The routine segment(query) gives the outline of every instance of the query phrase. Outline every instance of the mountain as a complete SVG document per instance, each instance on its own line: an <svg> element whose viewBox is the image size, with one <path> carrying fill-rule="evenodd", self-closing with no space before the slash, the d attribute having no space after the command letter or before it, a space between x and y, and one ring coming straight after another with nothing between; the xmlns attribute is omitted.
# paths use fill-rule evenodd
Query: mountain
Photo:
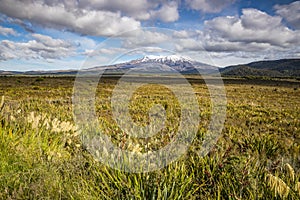
<svg viewBox="0 0 300 200"><path fill-rule="evenodd" d="M222 76L236 76L243 77L250 76L271 77L300 77L300 59L283 59L279 60L275 60L263 61L253 62L246 64L236 65L230 66L223 68L220 69Z"/></svg>
<svg viewBox="0 0 300 200"><path fill-rule="evenodd" d="M191 59L191 58L174 55L168 56L146 56L142 58L118 64L107 66L98 66L81 70L86 74L93 74L100 71L105 70L105 74L121 74L125 73L130 70L134 71L138 73L170 73L179 72L183 74L195 74L200 72L202 74L208 74L215 73L218 69L218 67L213 66L196 61ZM63 70L41 71L28 71L24 72L10 71L0 71L0 75L76 75L78 71L76 70Z"/></svg>
<svg viewBox="0 0 300 200"><path fill-rule="evenodd" d="M126 62L108 66L98 66L82 70L82 73L87 74L92 74L98 71L105 70L104 74L124 74L130 70L134 73L152 73L161 74L159 73L166 74L171 73L178 72L182 74L195 74L200 72L202 74L209 74L217 72L219 68L214 66L213 66L193 60L190 58L181 56L173 55L168 56L147 56L137 59Z"/></svg>
<svg viewBox="0 0 300 200"><path fill-rule="evenodd" d="M110 66L106 67L106 73L124 73L129 70L133 68L133 71L137 71L140 73L168 73L179 72L183 74L193 74L197 73L206 74L215 73L218 69L218 67L213 66L193 60L190 58L181 56L173 55L168 56L146 56L142 58L123 63ZM87 70L86 71L103 69L103 67L99 67L95 67Z"/></svg>
<svg viewBox="0 0 300 200"><path fill-rule="evenodd" d="M135 66L151 64L151 65L155 64L156 65L161 65L161 71L164 71L163 66L166 64L167 68L171 68L183 74L189 74L202 73L206 74L215 72L219 69L217 67L203 63L191 59L191 58L187 57L174 55L169 55L171 56L146 56L140 59L134 60L128 63L131 65Z"/></svg>

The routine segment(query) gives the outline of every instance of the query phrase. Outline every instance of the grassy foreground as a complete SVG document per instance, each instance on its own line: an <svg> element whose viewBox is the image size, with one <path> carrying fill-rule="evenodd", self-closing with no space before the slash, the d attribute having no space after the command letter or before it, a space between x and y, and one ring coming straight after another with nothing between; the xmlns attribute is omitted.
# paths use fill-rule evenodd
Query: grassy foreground
<svg viewBox="0 0 300 200"><path fill-rule="evenodd" d="M227 116L222 136L211 152L206 157L199 157L197 152L210 118L210 105L209 94L204 82L196 77L189 79L197 95L201 112L201 121L198 133L188 152L177 161L158 171L146 173L128 173L112 169L94 160L80 141L80 134L76 129L72 113L72 97L74 78L68 77L42 78L36 77L0 77L0 96L3 96L0 106L0 199L300 199L300 81L290 81L226 79L225 84L227 95ZM167 89L155 85L154 89L142 88L135 92L130 110L133 119L142 125L147 124L147 113L153 102L160 103L167 109L166 114L169 121L167 132L157 138L160 143L152 145L154 149L169 142L171 129L178 126L178 102ZM129 137L117 127L111 116L110 96L117 80L106 78L99 85L96 109L101 125L116 144L132 151L144 152L144 142ZM154 97L147 96L151 90Z"/></svg>

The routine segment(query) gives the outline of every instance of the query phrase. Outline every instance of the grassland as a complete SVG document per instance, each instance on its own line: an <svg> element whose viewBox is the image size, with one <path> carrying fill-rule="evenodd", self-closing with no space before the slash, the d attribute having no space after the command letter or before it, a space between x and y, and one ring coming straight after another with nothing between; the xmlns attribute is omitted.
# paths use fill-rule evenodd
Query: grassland
<svg viewBox="0 0 300 200"><path fill-rule="evenodd" d="M300 199L300 82L295 80L264 80L224 79L227 96L227 116L222 136L209 154L200 158L197 153L210 119L210 104L209 93L203 80L198 77L188 77L197 95L201 113L201 121L198 133L187 153L175 162L160 170L146 173L128 173L110 168L95 160L81 143L80 136L73 121L72 106L72 98L74 78L70 77L14 77L0 77L0 96L3 96L1 106L0 123L0 199ZM130 111L136 123L147 124L147 113L153 102L160 103L167 109L170 130L158 137L159 144L155 144L152 148L158 148L170 141L171 128L176 127L178 115L177 101L167 89L157 86L153 88L143 88L135 92ZM117 127L111 115L110 97L117 81L117 78L104 78L99 84L96 109L101 126L116 144L132 151L144 151L144 141L131 139Z"/></svg>

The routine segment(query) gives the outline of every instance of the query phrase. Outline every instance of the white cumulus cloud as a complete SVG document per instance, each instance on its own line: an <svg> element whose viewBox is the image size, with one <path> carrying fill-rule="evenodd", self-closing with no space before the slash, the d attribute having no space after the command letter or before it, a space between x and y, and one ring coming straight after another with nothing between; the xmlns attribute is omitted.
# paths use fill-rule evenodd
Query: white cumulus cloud
<svg viewBox="0 0 300 200"><path fill-rule="evenodd" d="M276 13L280 15L281 16L296 29L300 29L300 1L296 1L292 3L287 5L275 5L274 7L276 11Z"/></svg>
<svg viewBox="0 0 300 200"><path fill-rule="evenodd" d="M101 36L110 36L120 32L138 28L140 27L140 22L130 17L122 16L120 12L114 12L103 10L93 10L79 9L76 3L73 8L61 3L55 4L53 5L43 1L33 1L25 0L27 1L13 0L0 0L0 12L10 17L16 18L29 21L46 27L54 28L71 31L83 34Z"/></svg>
<svg viewBox="0 0 300 200"><path fill-rule="evenodd" d="M0 43L0 60L19 59L58 59L70 56L74 54L77 49L70 43L59 39L55 39L49 36L38 34L32 34L33 39L26 42L17 42L9 40L2 40Z"/></svg>
<svg viewBox="0 0 300 200"><path fill-rule="evenodd" d="M235 0L188 0L186 1L189 7L195 10L198 10L204 13L217 13L221 11L235 2Z"/></svg>
<svg viewBox="0 0 300 200"><path fill-rule="evenodd" d="M0 26L0 34L6 36L11 35L16 36L17 34L17 33L14 29L10 28L5 28L7 27Z"/></svg>
<svg viewBox="0 0 300 200"><path fill-rule="evenodd" d="M205 26L211 34L215 35L233 42L256 43L267 43L274 46L285 47L290 47L296 45L300 43L300 38L299 36L300 32L292 30L285 26L281 22L281 18L277 16L271 16L263 12L256 9L243 9L241 17L234 16L218 17L211 20L205 22Z"/></svg>
<svg viewBox="0 0 300 200"><path fill-rule="evenodd" d="M164 22L173 22L179 20L178 6L178 2L174 1L160 0L156 1L144 0L121 0L103 0L99 1L91 0L83 0L79 1L75 0L41 0L37 1L31 0L0 0L0 12L11 18L26 21L28 21L34 25L39 25L44 27L53 28L60 30L65 30L78 33L85 35L104 36L111 36L125 31L137 29L141 27L141 20L158 20Z"/></svg>
<svg viewBox="0 0 300 200"><path fill-rule="evenodd" d="M159 10L153 11L151 12L151 16L154 18L160 19L161 21L166 22L173 22L178 20L179 18L178 8L178 4L175 2L171 2L163 5Z"/></svg>

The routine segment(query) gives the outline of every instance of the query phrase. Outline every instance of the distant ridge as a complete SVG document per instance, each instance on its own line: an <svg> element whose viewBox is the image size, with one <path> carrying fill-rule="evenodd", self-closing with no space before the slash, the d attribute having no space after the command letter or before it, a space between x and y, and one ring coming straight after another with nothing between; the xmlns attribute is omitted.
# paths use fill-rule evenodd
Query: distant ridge
<svg viewBox="0 0 300 200"><path fill-rule="evenodd" d="M191 58L174 55L169 56L146 56L142 58L118 64L107 66L97 66L83 70L86 72L91 74L96 71L106 69L106 73L123 73L130 69L137 68L143 66L146 70L151 71L151 67L154 63L157 68L159 68L159 72L169 71L169 67L183 74L197 74L201 71L201 74L214 74L219 71L223 77L248 77L252 76L257 77L300 77L300 59L289 59L273 60L252 62L247 64L243 64L228 66L229 67L220 68L196 61L191 59ZM58 75L75 76L79 70L63 70L41 71L29 71L25 72L13 71L6 71L0 70L0 75L38 75L42 76L47 75Z"/></svg>
<svg viewBox="0 0 300 200"><path fill-rule="evenodd" d="M222 76L233 76L244 77L249 76L270 77L300 77L300 59L283 59L279 60L275 60L263 61L252 62L247 64L243 64L230 66L223 68L220 69Z"/></svg>

